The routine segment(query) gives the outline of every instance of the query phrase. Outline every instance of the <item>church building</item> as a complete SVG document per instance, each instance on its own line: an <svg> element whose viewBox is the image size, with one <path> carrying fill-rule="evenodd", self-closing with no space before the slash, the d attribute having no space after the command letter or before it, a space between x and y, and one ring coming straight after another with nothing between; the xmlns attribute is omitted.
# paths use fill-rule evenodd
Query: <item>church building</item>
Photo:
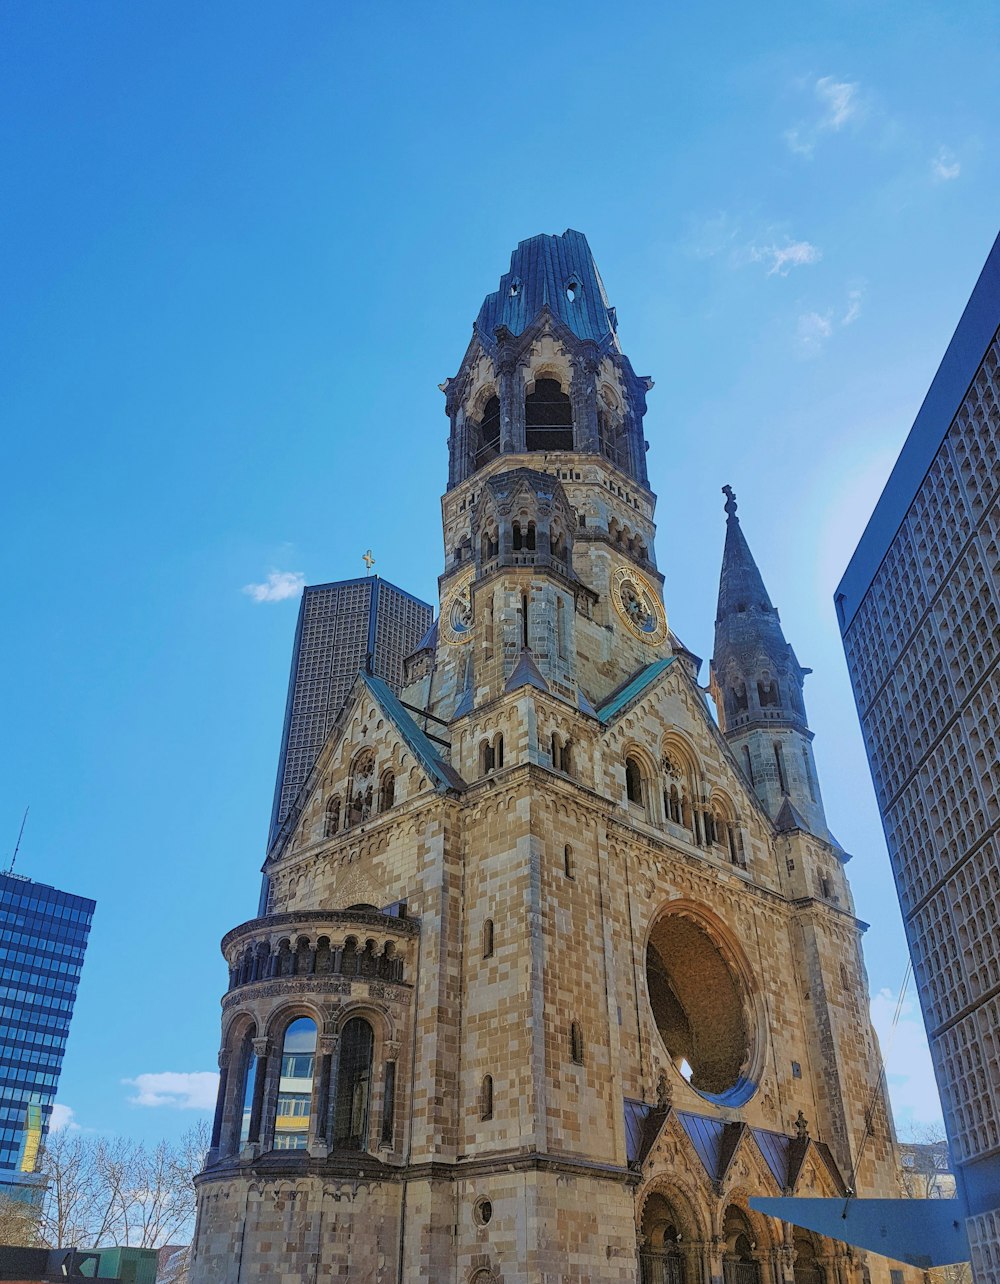
<svg viewBox="0 0 1000 1284"><path fill-rule="evenodd" d="M872 1026L861 943L841 848L827 827L803 696L804 675L745 539L734 492L726 486L725 541L707 701L696 658L669 627L657 562L643 420L652 380L634 373L585 236L569 231L522 241L496 291L484 300L458 373L442 385L450 428L439 616L409 658L399 694L378 675L361 673L268 850L266 912L226 934L219 1096L208 1163L200 1177L191 1284L343 1280L402 1284L890 1284L889 1262L755 1213L751 1195L898 1196L893 1129Z"/></svg>

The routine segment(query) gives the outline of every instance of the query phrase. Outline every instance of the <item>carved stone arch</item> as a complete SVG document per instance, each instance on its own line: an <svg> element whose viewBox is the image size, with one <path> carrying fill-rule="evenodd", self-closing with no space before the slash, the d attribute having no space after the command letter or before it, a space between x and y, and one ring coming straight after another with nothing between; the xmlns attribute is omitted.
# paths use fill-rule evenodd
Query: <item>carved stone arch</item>
<svg viewBox="0 0 1000 1284"><path fill-rule="evenodd" d="M280 1052L280 1043L286 1029L295 1020L303 1017L311 1020L315 1023L318 1035L323 1029L323 1011L318 1002L306 997L295 996L278 1005L267 1017L264 1028L264 1035L272 1041L272 1045Z"/></svg>
<svg viewBox="0 0 1000 1284"><path fill-rule="evenodd" d="M254 1038L258 1036L259 1027L257 1015L252 1009L240 1006L224 1014L223 1019L221 1047L232 1054L247 1036Z"/></svg>
<svg viewBox="0 0 1000 1284"><path fill-rule="evenodd" d="M781 1223L755 1211L749 1206L749 1200L752 1195L759 1193L738 1185L727 1192L719 1201L717 1207L715 1235L725 1242L726 1218L730 1208L736 1208L749 1225L756 1243L756 1254L759 1258L770 1250L780 1247L783 1241L782 1236Z"/></svg>
<svg viewBox="0 0 1000 1284"><path fill-rule="evenodd" d="M681 1223L678 1227L687 1241L701 1241L710 1237L711 1211L682 1176L672 1173L654 1173L640 1189L636 1201L636 1228L641 1228L647 1204L651 1197L657 1195L663 1196L673 1207Z"/></svg>
<svg viewBox="0 0 1000 1284"><path fill-rule="evenodd" d="M360 1017L367 1021L372 1027L376 1042L376 1048L387 1042L397 1041L396 1025L388 1011L383 1007L369 999L360 998L350 1000L334 1010L332 1019L329 1023L329 1032L339 1037L348 1021L356 1017ZM322 1033L328 1033L325 1026Z"/></svg>
<svg viewBox="0 0 1000 1284"><path fill-rule="evenodd" d="M687 776L693 785L701 774L699 753L689 737L677 729L671 729L662 736L660 744L661 759L668 759Z"/></svg>

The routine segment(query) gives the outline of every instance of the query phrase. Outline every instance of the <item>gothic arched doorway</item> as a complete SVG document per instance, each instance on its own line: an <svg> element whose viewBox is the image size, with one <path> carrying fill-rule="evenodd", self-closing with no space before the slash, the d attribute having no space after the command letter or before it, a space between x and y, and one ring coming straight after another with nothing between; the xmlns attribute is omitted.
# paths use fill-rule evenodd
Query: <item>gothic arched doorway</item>
<svg viewBox="0 0 1000 1284"><path fill-rule="evenodd" d="M793 1234L793 1244L795 1252L794 1266L793 1268L795 1284L824 1284L824 1272L818 1261L817 1244L814 1236L802 1228L794 1227Z"/></svg>
<svg viewBox="0 0 1000 1284"><path fill-rule="evenodd" d="M723 1262L724 1284L762 1284L762 1275L760 1261L756 1255L757 1243L749 1221L741 1209L731 1204L726 1211L723 1233L726 1245Z"/></svg>
<svg viewBox="0 0 1000 1284"><path fill-rule="evenodd" d="M681 1247L681 1234L678 1228L678 1220L669 1199L660 1192L653 1192L644 1205L640 1229L642 1238L640 1250L641 1284L686 1284L684 1259Z"/></svg>

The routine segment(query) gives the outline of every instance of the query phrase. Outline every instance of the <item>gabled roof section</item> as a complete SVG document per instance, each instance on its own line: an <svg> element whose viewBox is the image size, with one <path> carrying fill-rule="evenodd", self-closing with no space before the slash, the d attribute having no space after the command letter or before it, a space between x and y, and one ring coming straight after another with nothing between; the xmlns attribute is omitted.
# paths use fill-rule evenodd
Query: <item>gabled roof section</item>
<svg viewBox="0 0 1000 1284"><path fill-rule="evenodd" d="M528 648L522 648L518 662L507 681L505 685L505 692L511 692L523 686L530 686L545 692L549 692L549 686L537 667L531 652Z"/></svg>
<svg viewBox="0 0 1000 1284"><path fill-rule="evenodd" d="M684 1111L676 1111L676 1117L691 1141L698 1156L708 1176L712 1181L716 1181L720 1175L723 1140L727 1124L720 1120Z"/></svg>
<svg viewBox="0 0 1000 1284"><path fill-rule="evenodd" d="M665 1122L669 1112L669 1106L652 1106L635 1099L625 1098L624 1103L627 1161L632 1168L641 1167L653 1146Z"/></svg>
<svg viewBox="0 0 1000 1284"><path fill-rule="evenodd" d="M416 655L423 651L433 650L437 647L439 618L436 617L426 632L411 653L411 655Z"/></svg>
<svg viewBox="0 0 1000 1284"><path fill-rule="evenodd" d="M818 833L792 804L790 798L786 796L773 823L776 831L780 833L789 833L798 830L808 834L831 848L837 857L845 863L850 858L829 830Z"/></svg>
<svg viewBox="0 0 1000 1284"><path fill-rule="evenodd" d="M771 1172L780 1188L785 1189L789 1187L789 1158L792 1139L787 1135L760 1128L753 1128L752 1134Z"/></svg>
<svg viewBox="0 0 1000 1284"><path fill-rule="evenodd" d="M618 350L616 315L610 304L586 237L578 231L567 229L561 236L542 234L521 241L511 256L510 270L501 278L499 289L485 298L476 321L476 332L491 340L497 328L504 325L514 336L522 334L545 306L580 339L604 343Z"/></svg>
<svg viewBox="0 0 1000 1284"><path fill-rule="evenodd" d="M421 766L440 792L451 790L463 791L466 784L452 766L441 758L428 736L420 729L385 681L371 674L361 674L360 679L377 701Z"/></svg>
<svg viewBox="0 0 1000 1284"><path fill-rule="evenodd" d="M658 678L662 675L673 662L675 657L669 656L652 662L609 696L597 709L597 717L602 724L606 725L620 713Z"/></svg>

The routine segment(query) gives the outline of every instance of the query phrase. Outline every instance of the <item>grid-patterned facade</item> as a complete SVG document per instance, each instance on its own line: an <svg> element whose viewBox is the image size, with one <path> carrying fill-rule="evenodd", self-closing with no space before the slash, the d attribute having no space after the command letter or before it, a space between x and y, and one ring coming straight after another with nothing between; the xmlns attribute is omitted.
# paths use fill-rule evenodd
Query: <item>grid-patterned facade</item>
<svg viewBox="0 0 1000 1284"><path fill-rule="evenodd" d="M874 574L859 579L854 561L838 597L844 643L905 924L954 1159L968 1196L974 1264L978 1280L1000 1281L1000 619L1000 331L994 328L984 354L981 345L965 374L966 389L936 449ZM992 327L1000 320L1000 293L993 287L983 299L982 278L969 308L991 309ZM970 326L964 317L951 348L968 351ZM1000 240L983 277L1000 282ZM948 373L948 356L935 383Z"/></svg>
<svg viewBox="0 0 1000 1284"><path fill-rule="evenodd" d="M304 588L295 640L271 826L271 839L289 813L359 672L364 669L370 654L372 671L397 691L402 687L404 659L414 650L432 623L434 608L376 576Z"/></svg>
<svg viewBox="0 0 1000 1284"><path fill-rule="evenodd" d="M95 902L13 874L0 874L0 1185L21 1184L34 1169L38 1148L51 1114L94 909Z"/></svg>

